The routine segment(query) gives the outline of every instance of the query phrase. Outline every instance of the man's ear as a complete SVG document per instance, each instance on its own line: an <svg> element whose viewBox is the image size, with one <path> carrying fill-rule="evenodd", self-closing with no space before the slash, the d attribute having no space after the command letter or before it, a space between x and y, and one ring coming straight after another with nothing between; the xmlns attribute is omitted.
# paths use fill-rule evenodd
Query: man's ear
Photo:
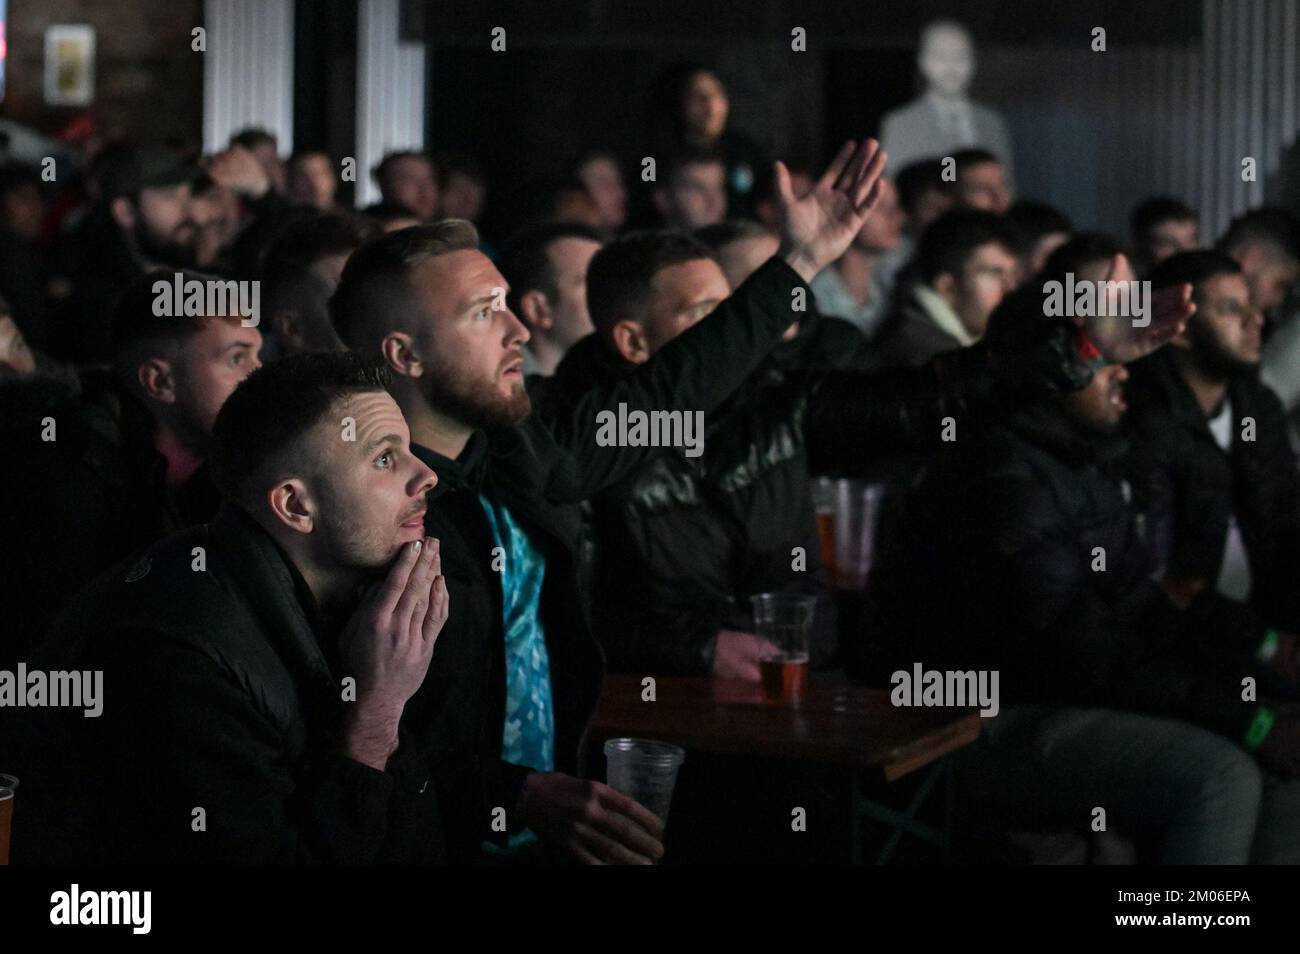
<svg viewBox="0 0 1300 954"><path fill-rule="evenodd" d="M544 293L537 289L527 292L519 298L519 315L525 322L531 331L547 331L553 327L553 314L548 302Z"/></svg>
<svg viewBox="0 0 1300 954"><path fill-rule="evenodd" d="M122 228L128 230L134 227L136 220L136 211L131 201L124 197L119 197L112 200L109 204L110 213L117 224Z"/></svg>
<svg viewBox="0 0 1300 954"><path fill-rule="evenodd" d="M137 366L137 382L146 397L163 404L173 404L176 400L176 382L171 363L166 359L154 356L146 359Z"/></svg>
<svg viewBox="0 0 1300 954"><path fill-rule="evenodd" d="M936 293L952 306L957 302L957 280L955 276L945 271L934 278L932 286Z"/></svg>
<svg viewBox="0 0 1300 954"><path fill-rule="evenodd" d="M651 354L643 328L638 322L624 319L615 324L610 332L611 340L616 351L626 360L636 365L649 360Z"/></svg>
<svg viewBox="0 0 1300 954"><path fill-rule="evenodd" d="M408 332L392 331L381 342L381 352L394 372L405 377L417 378L422 376L425 370L423 362L416 349L415 339Z"/></svg>
<svg viewBox="0 0 1300 954"><path fill-rule="evenodd" d="M302 534L311 533L314 528L315 508L314 504L304 482L298 478L289 478L279 482L266 493L266 502L275 520L289 529Z"/></svg>

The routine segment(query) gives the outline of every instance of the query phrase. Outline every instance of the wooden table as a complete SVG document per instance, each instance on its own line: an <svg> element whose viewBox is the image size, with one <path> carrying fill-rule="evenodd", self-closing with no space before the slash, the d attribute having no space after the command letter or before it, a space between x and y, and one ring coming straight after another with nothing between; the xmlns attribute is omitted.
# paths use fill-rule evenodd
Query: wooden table
<svg viewBox="0 0 1300 954"><path fill-rule="evenodd" d="M943 757L979 738L981 720L976 710L894 707L887 690L861 687L819 674L811 674L805 699L799 709L765 704L759 686L705 678L655 677L654 701L645 701L642 676L608 675L587 736L588 752L598 753L605 738L628 736L653 739L704 752L825 763L854 770L854 858L860 857L859 815L890 825L893 833L877 860L887 860L905 832L946 847L946 835L914 818L917 810L941 782L950 800ZM898 780L928 766L935 766L904 812L869 797L865 791Z"/></svg>

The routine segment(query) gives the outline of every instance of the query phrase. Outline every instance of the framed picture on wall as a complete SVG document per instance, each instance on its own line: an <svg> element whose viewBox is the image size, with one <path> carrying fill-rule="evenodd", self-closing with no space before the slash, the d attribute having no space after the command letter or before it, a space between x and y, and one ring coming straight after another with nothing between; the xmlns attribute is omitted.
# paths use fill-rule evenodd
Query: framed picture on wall
<svg viewBox="0 0 1300 954"><path fill-rule="evenodd" d="M82 106L90 104L94 97L95 31L90 25L58 24L47 27L45 36L44 98L47 105Z"/></svg>

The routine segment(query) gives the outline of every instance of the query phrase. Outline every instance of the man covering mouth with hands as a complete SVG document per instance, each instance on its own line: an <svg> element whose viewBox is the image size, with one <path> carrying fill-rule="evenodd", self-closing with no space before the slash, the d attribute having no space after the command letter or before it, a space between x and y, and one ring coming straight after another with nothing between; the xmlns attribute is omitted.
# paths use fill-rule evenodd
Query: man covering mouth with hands
<svg viewBox="0 0 1300 954"><path fill-rule="evenodd" d="M380 364L346 353L293 356L262 368L243 383L222 408L213 431L212 463L225 503L212 523L175 534L97 580L69 609L32 666L104 671L103 715L93 721L61 712L22 719L16 765L23 774L25 824L16 829L15 858L44 862L416 863L444 860L445 850L425 737L405 716L408 702L423 683L450 607L438 541L423 535L425 497L438 478L410 452L407 424L385 388L388 376Z"/></svg>

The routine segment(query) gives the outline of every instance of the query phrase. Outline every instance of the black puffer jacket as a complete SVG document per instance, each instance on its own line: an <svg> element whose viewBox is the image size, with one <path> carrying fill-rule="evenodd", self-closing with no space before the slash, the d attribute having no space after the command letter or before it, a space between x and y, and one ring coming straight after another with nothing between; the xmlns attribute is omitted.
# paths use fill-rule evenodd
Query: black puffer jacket
<svg viewBox="0 0 1300 954"><path fill-rule="evenodd" d="M1228 394L1233 416L1230 452L1224 452L1215 441L1202 410L1175 367L1172 353L1159 352L1133 366L1130 386L1132 434L1168 484L1173 521L1166 570L1173 577L1204 580L1211 590L1219 575L1230 514L1235 512L1250 565L1253 603L1272 625L1300 632L1300 477L1287 435L1284 411L1275 394L1252 373L1242 373L1229 384ZM1242 440L1248 418L1254 421L1254 440Z"/></svg>
<svg viewBox="0 0 1300 954"><path fill-rule="evenodd" d="M77 374L51 367L31 376L0 380L0 498L9 503L0 511L0 538L8 542L0 551L0 605L5 606L9 624L0 635L0 665L17 661L35 645L66 600L107 567L175 530L212 518L219 499L204 467L179 490L165 487L165 461L153 445L153 423L144 405L125 392L104 372L88 371Z"/></svg>
<svg viewBox="0 0 1300 954"><path fill-rule="evenodd" d="M1037 703L1111 706L1185 718L1239 739L1254 715L1255 705L1241 701L1241 678L1248 670L1247 652L1234 660L1215 647L1218 636L1248 647L1259 636L1258 623L1236 605L1209 595L1179 615L1150 577L1155 564L1146 523L1130 500L1146 496L1124 478L1124 442L1080 433L1042 403L1019 413L935 462L907 500L896 550L873 574L872 587L880 602L880 624L890 632L895 649L894 667L909 670L919 661L929 670L999 670L1001 704Z"/></svg>
<svg viewBox="0 0 1300 954"><path fill-rule="evenodd" d="M427 756L427 727L403 716L399 749L382 773L340 754L337 734L346 705L335 650L337 634L325 631L304 580L268 534L238 508L227 504L212 523L174 535L97 580L60 620L30 667L51 670L103 670L102 714L86 719L80 709L16 709L6 761L23 780L23 807L14 831L15 860L48 863L150 863L433 862L444 857L442 831ZM195 808L203 808L205 830L194 830ZM195 567L199 546L206 565Z"/></svg>
<svg viewBox="0 0 1300 954"><path fill-rule="evenodd" d="M814 637L814 659L827 660L834 650L835 619L826 593L811 495L810 470L854 476L885 454L932 449L940 440L945 416L969 425L1011 393L995 388L986 347L949 354L922 368L874 374L829 369L814 325L772 354L723 408L707 416L704 453L691 459L678 450L660 455L591 501L596 545L594 620L611 668L619 671L700 674L710 672L719 629L753 630L748 597L764 591L805 592L823 597L818 611L823 626ZM558 402L631 373L634 368L593 336L573 347L553 378L550 400Z"/></svg>

